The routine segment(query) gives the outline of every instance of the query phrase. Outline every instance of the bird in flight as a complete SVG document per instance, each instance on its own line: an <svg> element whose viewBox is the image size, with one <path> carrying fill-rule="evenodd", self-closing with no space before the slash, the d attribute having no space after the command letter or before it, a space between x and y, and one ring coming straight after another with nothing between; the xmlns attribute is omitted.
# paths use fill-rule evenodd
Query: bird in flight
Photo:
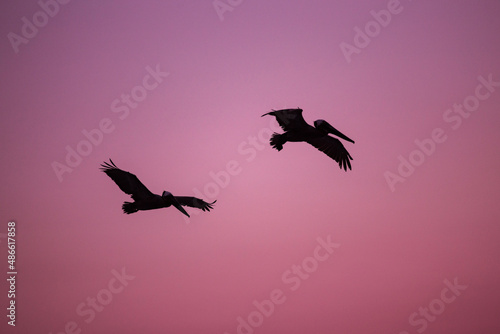
<svg viewBox="0 0 500 334"><path fill-rule="evenodd" d="M209 203L195 197L173 196L170 192L164 191L161 196L153 193L132 173L119 169L110 158L110 162L103 162L100 169L110 177L124 193L131 195L134 202L124 202L122 206L124 213L129 214L142 210L150 210L169 207L172 205L188 217L189 215L182 206L187 206L200 209L204 211L209 211L213 209L213 205L216 201Z"/></svg>
<svg viewBox="0 0 500 334"><path fill-rule="evenodd" d="M351 162L352 158L348 152L339 140L333 137L328 135L329 133L350 142L354 143L354 141L347 137L324 120L315 120L314 127L306 123L302 115L302 109L298 108L296 109L290 109L274 110L261 116L271 115L275 116L280 126L285 132L282 134L274 133L270 140L270 145L279 151L281 150L286 142L306 142L313 146L327 155L338 163L340 168L346 171L348 167L351 171Z"/></svg>

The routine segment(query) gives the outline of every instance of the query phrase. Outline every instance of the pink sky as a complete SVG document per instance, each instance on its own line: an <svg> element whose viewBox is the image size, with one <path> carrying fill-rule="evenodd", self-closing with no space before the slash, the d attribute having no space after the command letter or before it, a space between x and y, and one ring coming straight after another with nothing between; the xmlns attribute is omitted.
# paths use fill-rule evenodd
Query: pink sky
<svg viewBox="0 0 500 334"><path fill-rule="evenodd" d="M500 333L500 292L498 288L500 243L499 177L500 73L500 4L496 1L356 1L219 1L219 14L211 1L74 1L64 4L41 0L52 16L46 15L37 1L1 2L0 11L1 96L3 108L0 125L1 168L0 251L7 274L7 222L16 221L16 327L7 324L8 283L0 283L1 333L175 333L179 334L290 333L454 333ZM357 143L343 143L352 156L352 171L344 172L325 155L305 143L287 143L280 153L268 146L269 132L278 130L274 117L259 117L272 109L302 107L307 122L323 118ZM218 201L210 213L188 208L189 220L174 208L124 215L120 205L129 198L97 167L111 157L118 167L136 174L150 190ZM58 175L52 167L66 165L67 148L88 154ZM348 44L357 51L346 56L340 47ZM368 26L369 43L356 33ZM403 160L418 164L410 172L401 165ZM85 132L94 134L94 144L86 144ZM25 22L39 23L36 35ZM420 150L415 141L426 144Z"/></svg>

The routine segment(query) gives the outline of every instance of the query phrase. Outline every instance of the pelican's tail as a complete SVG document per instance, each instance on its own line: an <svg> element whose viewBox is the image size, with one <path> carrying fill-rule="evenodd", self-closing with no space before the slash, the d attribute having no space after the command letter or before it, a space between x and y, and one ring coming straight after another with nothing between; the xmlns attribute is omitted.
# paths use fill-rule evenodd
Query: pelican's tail
<svg viewBox="0 0 500 334"><path fill-rule="evenodd" d="M124 202L122 206L123 212L127 214L129 214L137 212L138 210L135 204L135 203L128 202Z"/></svg>
<svg viewBox="0 0 500 334"><path fill-rule="evenodd" d="M284 136L274 132L270 140L270 144L271 146L279 151L282 149L283 149L283 145L286 141L287 140L283 138Z"/></svg>

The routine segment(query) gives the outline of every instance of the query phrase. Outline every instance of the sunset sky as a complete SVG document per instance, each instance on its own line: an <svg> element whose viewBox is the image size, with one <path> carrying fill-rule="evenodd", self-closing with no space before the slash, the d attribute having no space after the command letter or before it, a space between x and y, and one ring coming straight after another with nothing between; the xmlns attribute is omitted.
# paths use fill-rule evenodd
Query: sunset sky
<svg viewBox="0 0 500 334"><path fill-rule="evenodd" d="M0 285L1 333L51 333L302 334L306 333L437 334L500 333L499 257L500 253L500 150L500 2L492 0L470 1L292 1L234 0L110 1L25 0L0 3L1 102L0 127L1 170L0 251L4 277L8 278L7 222L16 222L16 297L8 299L9 285L5 279ZM299 108L308 124L323 118L356 143L342 142L353 158L351 171L340 170L336 162L306 143L287 143L279 153L268 145L271 133L282 132L273 116L259 117L273 109ZM152 192L197 197L217 203L211 213L189 208L190 220L173 208L123 215L120 205L130 199L98 167L111 158L118 167L135 174ZM8 324L9 300L15 300L15 327Z"/></svg>

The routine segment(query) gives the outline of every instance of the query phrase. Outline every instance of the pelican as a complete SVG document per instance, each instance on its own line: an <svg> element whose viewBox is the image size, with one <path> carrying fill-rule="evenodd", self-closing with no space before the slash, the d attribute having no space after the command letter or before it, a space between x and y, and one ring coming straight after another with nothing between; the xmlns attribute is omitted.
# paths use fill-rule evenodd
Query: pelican
<svg viewBox="0 0 500 334"><path fill-rule="evenodd" d="M315 120L314 127L306 123L302 115L302 109L298 108L296 109L290 109L274 110L261 116L271 115L275 116L280 126L285 132L282 134L274 133L270 140L270 145L279 151L281 150L286 142L306 142L310 144L327 155L338 163L340 168L346 171L348 167L351 171L351 162L352 158L348 152L339 140L328 135L330 133L347 141L354 143L354 141L347 137L324 120Z"/></svg>
<svg viewBox="0 0 500 334"><path fill-rule="evenodd" d="M161 196L153 193L145 187L139 179L133 174L122 170L117 167L110 158L110 163L106 162L102 163L100 169L110 177L124 193L131 195L134 202L124 202L122 206L124 213L129 214L142 210L149 210L169 207L172 205L189 218L190 216L182 206L187 206L197 208L206 211L213 209L213 205L216 201L209 203L195 197L173 196L169 191L163 191Z"/></svg>

